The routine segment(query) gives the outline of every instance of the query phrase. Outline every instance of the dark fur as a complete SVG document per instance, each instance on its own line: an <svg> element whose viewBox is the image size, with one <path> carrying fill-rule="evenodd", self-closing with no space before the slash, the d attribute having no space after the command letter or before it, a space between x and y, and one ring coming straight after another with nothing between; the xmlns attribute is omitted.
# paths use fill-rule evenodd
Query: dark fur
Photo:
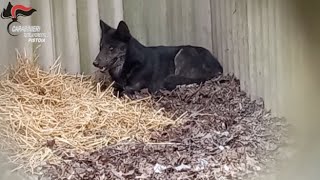
<svg viewBox="0 0 320 180"><path fill-rule="evenodd" d="M102 64L120 54L109 51L109 46L118 47L125 47L125 57L120 74L117 78L113 78L126 94L131 94L142 89L147 88L151 94L161 89L173 90L178 85L204 82L223 73L223 69L218 61L207 49L200 47L185 45L187 46L155 46L147 47L138 42L135 38L131 36L129 29L125 22L121 21L116 30L110 28L102 30L103 37L101 39L102 42L101 47L102 47L96 61L100 62L99 65L95 64L96 67L110 66L110 64Z"/></svg>
<svg viewBox="0 0 320 180"><path fill-rule="evenodd" d="M127 45L113 37L116 33L116 29L113 28L108 25L101 20L100 21L101 34L100 45L100 51L95 60L93 63L93 65L101 70L101 73L106 74L108 73L110 76L112 81L115 81L114 87L117 91L121 91L121 87L123 83L120 78L121 73L125 59L125 56Z"/></svg>

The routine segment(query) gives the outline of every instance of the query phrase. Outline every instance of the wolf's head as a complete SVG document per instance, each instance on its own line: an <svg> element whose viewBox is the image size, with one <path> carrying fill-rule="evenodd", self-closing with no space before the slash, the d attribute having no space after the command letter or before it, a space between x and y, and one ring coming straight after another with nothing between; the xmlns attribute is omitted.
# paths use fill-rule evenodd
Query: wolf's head
<svg viewBox="0 0 320 180"><path fill-rule="evenodd" d="M94 66L100 69L101 72L105 72L109 70L110 69L118 68L118 67L123 65L125 57L127 47L127 43L131 37L128 27L124 21L120 21L118 25L117 29L115 29L111 27L101 20L100 21L101 34L100 45L100 51L93 63Z"/></svg>

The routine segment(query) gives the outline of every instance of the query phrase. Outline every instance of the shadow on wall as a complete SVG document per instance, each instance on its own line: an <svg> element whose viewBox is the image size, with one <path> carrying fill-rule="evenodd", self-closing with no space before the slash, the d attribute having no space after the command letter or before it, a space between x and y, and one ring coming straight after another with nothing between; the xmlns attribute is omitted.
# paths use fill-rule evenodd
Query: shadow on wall
<svg viewBox="0 0 320 180"><path fill-rule="evenodd" d="M300 76L296 79L298 86L291 88L288 94L292 102L286 102L290 109L290 115L293 121L298 127L297 141L299 140L298 144L300 149L295 159L289 163L288 169L284 169L280 179L300 180L304 179L308 180L319 179L320 175L320 139L319 141L320 133L319 109L320 95L319 96L320 88L320 70L319 72L320 63L319 59L320 55L320 20L320 2L315 0L308 1L296 0L291 3L296 3L294 7L298 8L300 25L305 32L306 37L308 41L307 48L306 46L308 56L304 57L303 67L297 72Z"/></svg>

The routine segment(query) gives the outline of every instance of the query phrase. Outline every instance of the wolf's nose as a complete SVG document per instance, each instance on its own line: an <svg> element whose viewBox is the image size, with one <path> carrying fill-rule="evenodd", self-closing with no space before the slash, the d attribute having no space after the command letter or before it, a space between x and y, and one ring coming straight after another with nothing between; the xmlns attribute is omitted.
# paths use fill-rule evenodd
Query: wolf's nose
<svg viewBox="0 0 320 180"><path fill-rule="evenodd" d="M94 61L93 64L95 67L98 67L98 62Z"/></svg>

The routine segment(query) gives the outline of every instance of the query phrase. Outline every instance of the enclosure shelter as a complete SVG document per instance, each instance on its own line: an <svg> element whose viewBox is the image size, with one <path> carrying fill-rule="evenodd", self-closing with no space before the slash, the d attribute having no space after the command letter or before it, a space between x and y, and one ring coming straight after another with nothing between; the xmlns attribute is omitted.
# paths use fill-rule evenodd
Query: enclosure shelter
<svg viewBox="0 0 320 180"><path fill-rule="evenodd" d="M303 27L298 26L297 16L298 8L290 1L263 0L259 1L249 0L230 0L226 1L216 0L201 0L197 1L187 0L175 0L151 1L143 0L131 1L127 0L87 1L81 0L77 1L73 0L67 2L60 0L52 1L23 0L19 1L12 1L12 3L20 3L31 6L37 10L31 17L18 19L24 24L31 24L41 26L41 32L46 33L47 37L40 50L40 61L42 66L48 68L57 57L61 56L64 69L69 73L82 72L88 73L93 71L92 61L98 53L100 32L99 25L99 17L115 28L120 20L126 20L133 35L146 45L167 45L190 44L203 46L212 51L223 65L226 74L233 74L241 80L241 88L255 98L263 97L267 109L271 109L274 115L283 116L286 110L285 102L286 88L291 89L295 82L295 70L301 66L305 41L303 35ZM4 46L1 50L2 57L1 64L5 65L13 62L9 59L15 54L14 48L25 47L30 51L37 45L28 42L27 38L10 36L3 30L0 34ZM6 8L8 1L1 1L1 7ZM2 27L6 27L8 20L0 21Z"/></svg>
<svg viewBox="0 0 320 180"><path fill-rule="evenodd" d="M39 62L42 68L49 69L57 58L61 59L63 71L70 73L82 73L89 74L94 71L92 63L99 51L100 30L99 18L115 28L120 20L126 21L131 31L132 35L145 45L172 45L191 44L206 47L216 56L223 66L225 74L235 75L240 81L241 89L249 94L252 99L262 98L266 109L271 111L274 116L290 118L296 118L293 107L304 107L307 111L308 107L299 104L296 95L305 91L301 86L312 84L308 70L311 65L305 63L305 59L312 58L308 51L311 47L307 31L302 23L299 3L289 0L177 0L68 0L11 0L11 4L21 4L37 9L32 15L27 17L18 17L21 25L29 25L40 26L41 32L46 35L44 43L30 43L30 39L22 35L16 36L9 35L6 28L11 19L0 19L0 42L0 65L5 66L16 62L15 48L21 49L25 48L28 54L32 55L33 50L40 44L39 53ZM9 2L8 0L2 0L0 4L1 9L6 8ZM4 67L0 67L0 72L4 72Z"/></svg>

